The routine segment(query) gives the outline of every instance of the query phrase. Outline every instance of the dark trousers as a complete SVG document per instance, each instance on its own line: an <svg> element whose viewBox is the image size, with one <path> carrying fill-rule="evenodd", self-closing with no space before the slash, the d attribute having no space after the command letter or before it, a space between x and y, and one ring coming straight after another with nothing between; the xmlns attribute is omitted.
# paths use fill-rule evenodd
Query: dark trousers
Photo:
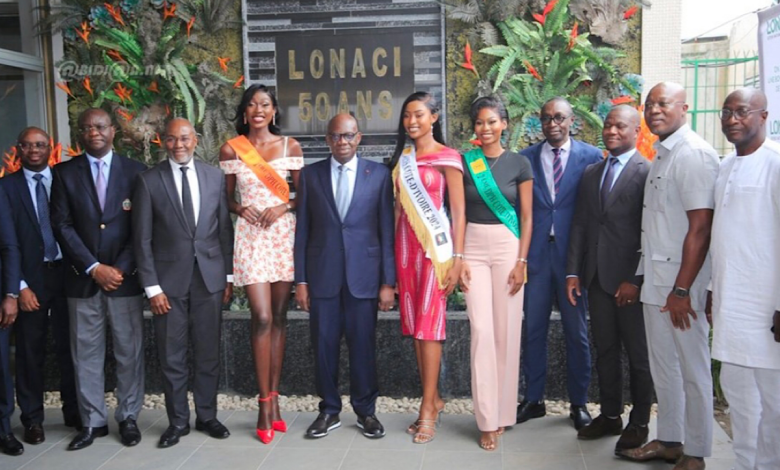
<svg viewBox="0 0 780 470"><path fill-rule="evenodd" d="M592 333L597 356L596 365L598 376L602 414L611 417L619 416L623 411L623 389L621 359L622 347L625 347L629 362L631 399L634 404L629 421L643 426L648 423L653 396L653 384L649 364L642 304L638 303L618 308L613 293L605 292L596 274L588 289Z"/></svg>
<svg viewBox="0 0 780 470"><path fill-rule="evenodd" d="M338 387L340 344L341 336L345 335L349 353L350 387L350 401L356 413L365 416L375 414L375 402L378 395L378 387L376 369L376 341L377 299L358 299L351 295L348 286L344 285L339 295L329 298L311 298L310 331L314 354L316 387L317 393L322 399L319 405L320 411L329 414L338 414L341 410L341 401Z"/></svg>
<svg viewBox="0 0 780 470"><path fill-rule="evenodd" d="M70 333L67 303L63 287L63 265L41 267L44 278L44 288L35 293L41 308L32 312L19 311L14 327L16 339L16 387L17 399L21 413L21 422L26 427L32 424L42 424L44 417L44 406L43 401L45 372L44 368L48 342L47 333L51 323L55 351L60 373L60 388L63 413L67 419L75 419L79 416L73 364L70 349Z"/></svg>
<svg viewBox="0 0 780 470"><path fill-rule="evenodd" d="M546 243L539 257L543 261L530 272L525 290L525 338L522 344L522 368L527 389L525 399L531 401L539 401L544 398L547 364L547 344L549 325L554 295L559 306L566 346L567 386L570 401L572 405L585 405L587 401L587 391L591 376L591 360L586 317L587 296L584 291L576 307L569 303L566 291L565 260L560 258L554 243Z"/></svg>
<svg viewBox="0 0 780 470"><path fill-rule="evenodd" d="M13 380L11 375L10 362L10 328L0 329L0 435L11 433L11 426L10 419L13 413L14 405L14 399Z"/></svg>
<svg viewBox="0 0 780 470"><path fill-rule="evenodd" d="M219 358L222 305L223 292L209 293L203 281L197 263L193 272L188 295L181 297L167 297L172 309L164 315L155 315L154 320L155 335L162 372L167 414L170 424L177 426L183 426L189 424L190 414L187 396L189 369L187 362L188 343L192 341L192 368L194 372L193 391L197 419L204 422L216 418L219 371Z"/></svg>

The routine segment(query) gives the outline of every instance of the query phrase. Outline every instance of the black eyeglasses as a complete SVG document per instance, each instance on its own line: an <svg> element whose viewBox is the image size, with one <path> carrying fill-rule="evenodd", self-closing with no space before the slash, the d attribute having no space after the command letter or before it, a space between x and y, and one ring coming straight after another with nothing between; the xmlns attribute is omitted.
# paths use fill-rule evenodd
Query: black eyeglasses
<svg viewBox="0 0 780 470"><path fill-rule="evenodd" d="M350 142L352 142L355 138L357 135L357 133L341 133L343 134L335 133L329 133L328 136L332 142L338 142L342 137L345 141Z"/></svg>
<svg viewBox="0 0 780 470"><path fill-rule="evenodd" d="M558 115L553 116L549 116L545 115L540 117L540 120L542 124L546 125L553 121L557 124L560 124L570 117L570 115L567 116L558 114Z"/></svg>
<svg viewBox="0 0 780 470"><path fill-rule="evenodd" d="M740 108L734 111L724 108L719 111L719 115L720 119L725 121L729 119L733 116L738 120L742 120L746 118L751 114L757 112L762 112L766 109L756 109L752 110L745 108Z"/></svg>
<svg viewBox="0 0 780 470"><path fill-rule="evenodd" d="M107 125L97 125L93 126L88 126L82 127L78 129L80 133L84 134L88 134L92 132L92 130L96 130L98 133L102 133L111 126Z"/></svg>
<svg viewBox="0 0 780 470"><path fill-rule="evenodd" d="M34 148L39 149L43 149L47 148L49 144L45 142L18 142L16 145L19 149L25 151Z"/></svg>

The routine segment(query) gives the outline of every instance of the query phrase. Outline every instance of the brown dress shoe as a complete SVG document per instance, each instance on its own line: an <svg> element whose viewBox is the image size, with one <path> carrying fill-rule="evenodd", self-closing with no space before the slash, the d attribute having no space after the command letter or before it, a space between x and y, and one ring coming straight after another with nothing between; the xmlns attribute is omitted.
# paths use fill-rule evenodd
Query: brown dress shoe
<svg viewBox="0 0 780 470"><path fill-rule="evenodd" d="M706 465L703 459L699 459L691 456L683 455L678 461L676 465L673 468L673 470L704 470Z"/></svg>
<svg viewBox="0 0 780 470"><path fill-rule="evenodd" d="M45 441L45 436L43 428L41 424L32 424L24 429L23 438L24 442L35 445L41 443Z"/></svg>
<svg viewBox="0 0 780 470"><path fill-rule="evenodd" d="M611 436L620 435L623 429L622 418L609 418L602 414L597 417L589 424L579 430L577 435L578 439L587 440L598 439L607 436Z"/></svg>
<svg viewBox="0 0 780 470"><path fill-rule="evenodd" d="M659 459L664 460L668 463L675 463L679 458L683 456L683 447L666 447L659 440L654 440L642 447L632 449L616 450L616 455L633 461L645 461Z"/></svg>
<svg viewBox="0 0 780 470"><path fill-rule="evenodd" d="M629 423L625 430L622 433L620 438L616 444L616 452L623 450L638 448L647 442L649 431L648 425L640 426L633 423Z"/></svg>

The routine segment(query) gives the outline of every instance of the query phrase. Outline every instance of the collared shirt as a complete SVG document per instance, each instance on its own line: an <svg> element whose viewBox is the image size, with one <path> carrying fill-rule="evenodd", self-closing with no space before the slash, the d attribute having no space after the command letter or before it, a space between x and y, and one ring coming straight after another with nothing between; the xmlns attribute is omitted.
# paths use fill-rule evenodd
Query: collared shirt
<svg viewBox="0 0 780 470"><path fill-rule="evenodd" d="M780 145L767 138L761 147L752 154L743 156L729 155L721 165L715 188L715 208L710 249L712 260L712 284L714 333L712 347L713 358L741 366L780 370L780 343L775 342L771 331L774 311L780 309L780 190Z"/></svg>
<svg viewBox="0 0 780 470"><path fill-rule="evenodd" d="M609 158L615 157L618 163L615 163L612 183L610 189L610 191L616 182L617 182L620 175L630 159L636 151L635 147L628 152L615 156L610 153ZM602 174L600 188L603 186L604 179L606 175L610 162L608 161L606 165Z"/></svg>
<svg viewBox="0 0 780 470"><path fill-rule="evenodd" d="M28 187L36 215L37 218L38 214L38 209L37 194L36 190L38 182L34 178L35 175L40 174L44 177L40 180L44 187L48 198L51 194L52 175L51 169L48 166L40 172L36 172L23 168L23 173L25 177ZM54 261L62 259L62 253L58 243L57 244L57 254L54 260L51 260L44 256L43 261ZM28 284L23 280L20 281L20 291L28 287Z"/></svg>
<svg viewBox="0 0 780 470"><path fill-rule="evenodd" d="M541 161L544 174L547 185L552 201L555 201L553 161L555 157L553 151L553 146L546 142L542 145L541 154ZM561 151L559 156L561 160L562 171L565 172L572 145L572 139L568 138L566 142L560 147Z"/></svg>
<svg viewBox="0 0 780 470"><path fill-rule="evenodd" d="M637 273L645 275L641 295L641 302L662 307L666 303L666 298L673 288L681 265L683 243L689 228L687 211L714 208L714 191L719 163L718 155L712 147L687 126L683 126L663 141L655 142L657 154L650 168L645 187L644 208L642 216L642 258ZM691 304L695 312L703 311L706 299L706 286L712 272L709 254L690 289Z"/></svg>
<svg viewBox="0 0 780 470"><path fill-rule="evenodd" d="M348 179L348 183L349 194L347 199L351 202L352 196L354 192L354 188L357 174L358 158L355 154L344 166L345 175ZM339 168L341 165L333 156L331 159L331 177L334 199L336 199L336 193L339 174Z"/></svg>
<svg viewBox="0 0 780 470"><path fill-rule="evenodd" d="M105 163L102 167L103 171L103 175L105 179L106 185L108 184L113 156L113 150L109 150L109 152L103 157L99 159L90 155L87 153L85 154L89 161L91 174L92 174L93 182L97 183L97 169L96 162L100 160Z"/></svg>

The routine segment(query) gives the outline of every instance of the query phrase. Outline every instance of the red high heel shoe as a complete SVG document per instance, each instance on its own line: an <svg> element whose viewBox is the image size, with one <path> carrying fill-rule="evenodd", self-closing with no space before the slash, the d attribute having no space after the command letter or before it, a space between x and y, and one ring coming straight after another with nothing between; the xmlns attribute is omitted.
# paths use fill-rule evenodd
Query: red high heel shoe
<svg viewBox="0 0 780 470"><path fill-rule="evenodd" d="M287 425L285 421L283 420L272 421L272 426L273 430L283 433L284 433L288 430ZM269 397L277 397L277 399L279 395L278 391L273 391L269 393Z"/></svg>
<svg viewBox="0 0 780 470"><path fill-rule="evenodd" d="M274 436L274 426L270 429L263 429L257 428L256 431L257 436L263 444L269 444L273 440ZM265 398L258 397L258 402L262 412L262 403L268 402L273 398L269 393L269 396Z"/></svg>

